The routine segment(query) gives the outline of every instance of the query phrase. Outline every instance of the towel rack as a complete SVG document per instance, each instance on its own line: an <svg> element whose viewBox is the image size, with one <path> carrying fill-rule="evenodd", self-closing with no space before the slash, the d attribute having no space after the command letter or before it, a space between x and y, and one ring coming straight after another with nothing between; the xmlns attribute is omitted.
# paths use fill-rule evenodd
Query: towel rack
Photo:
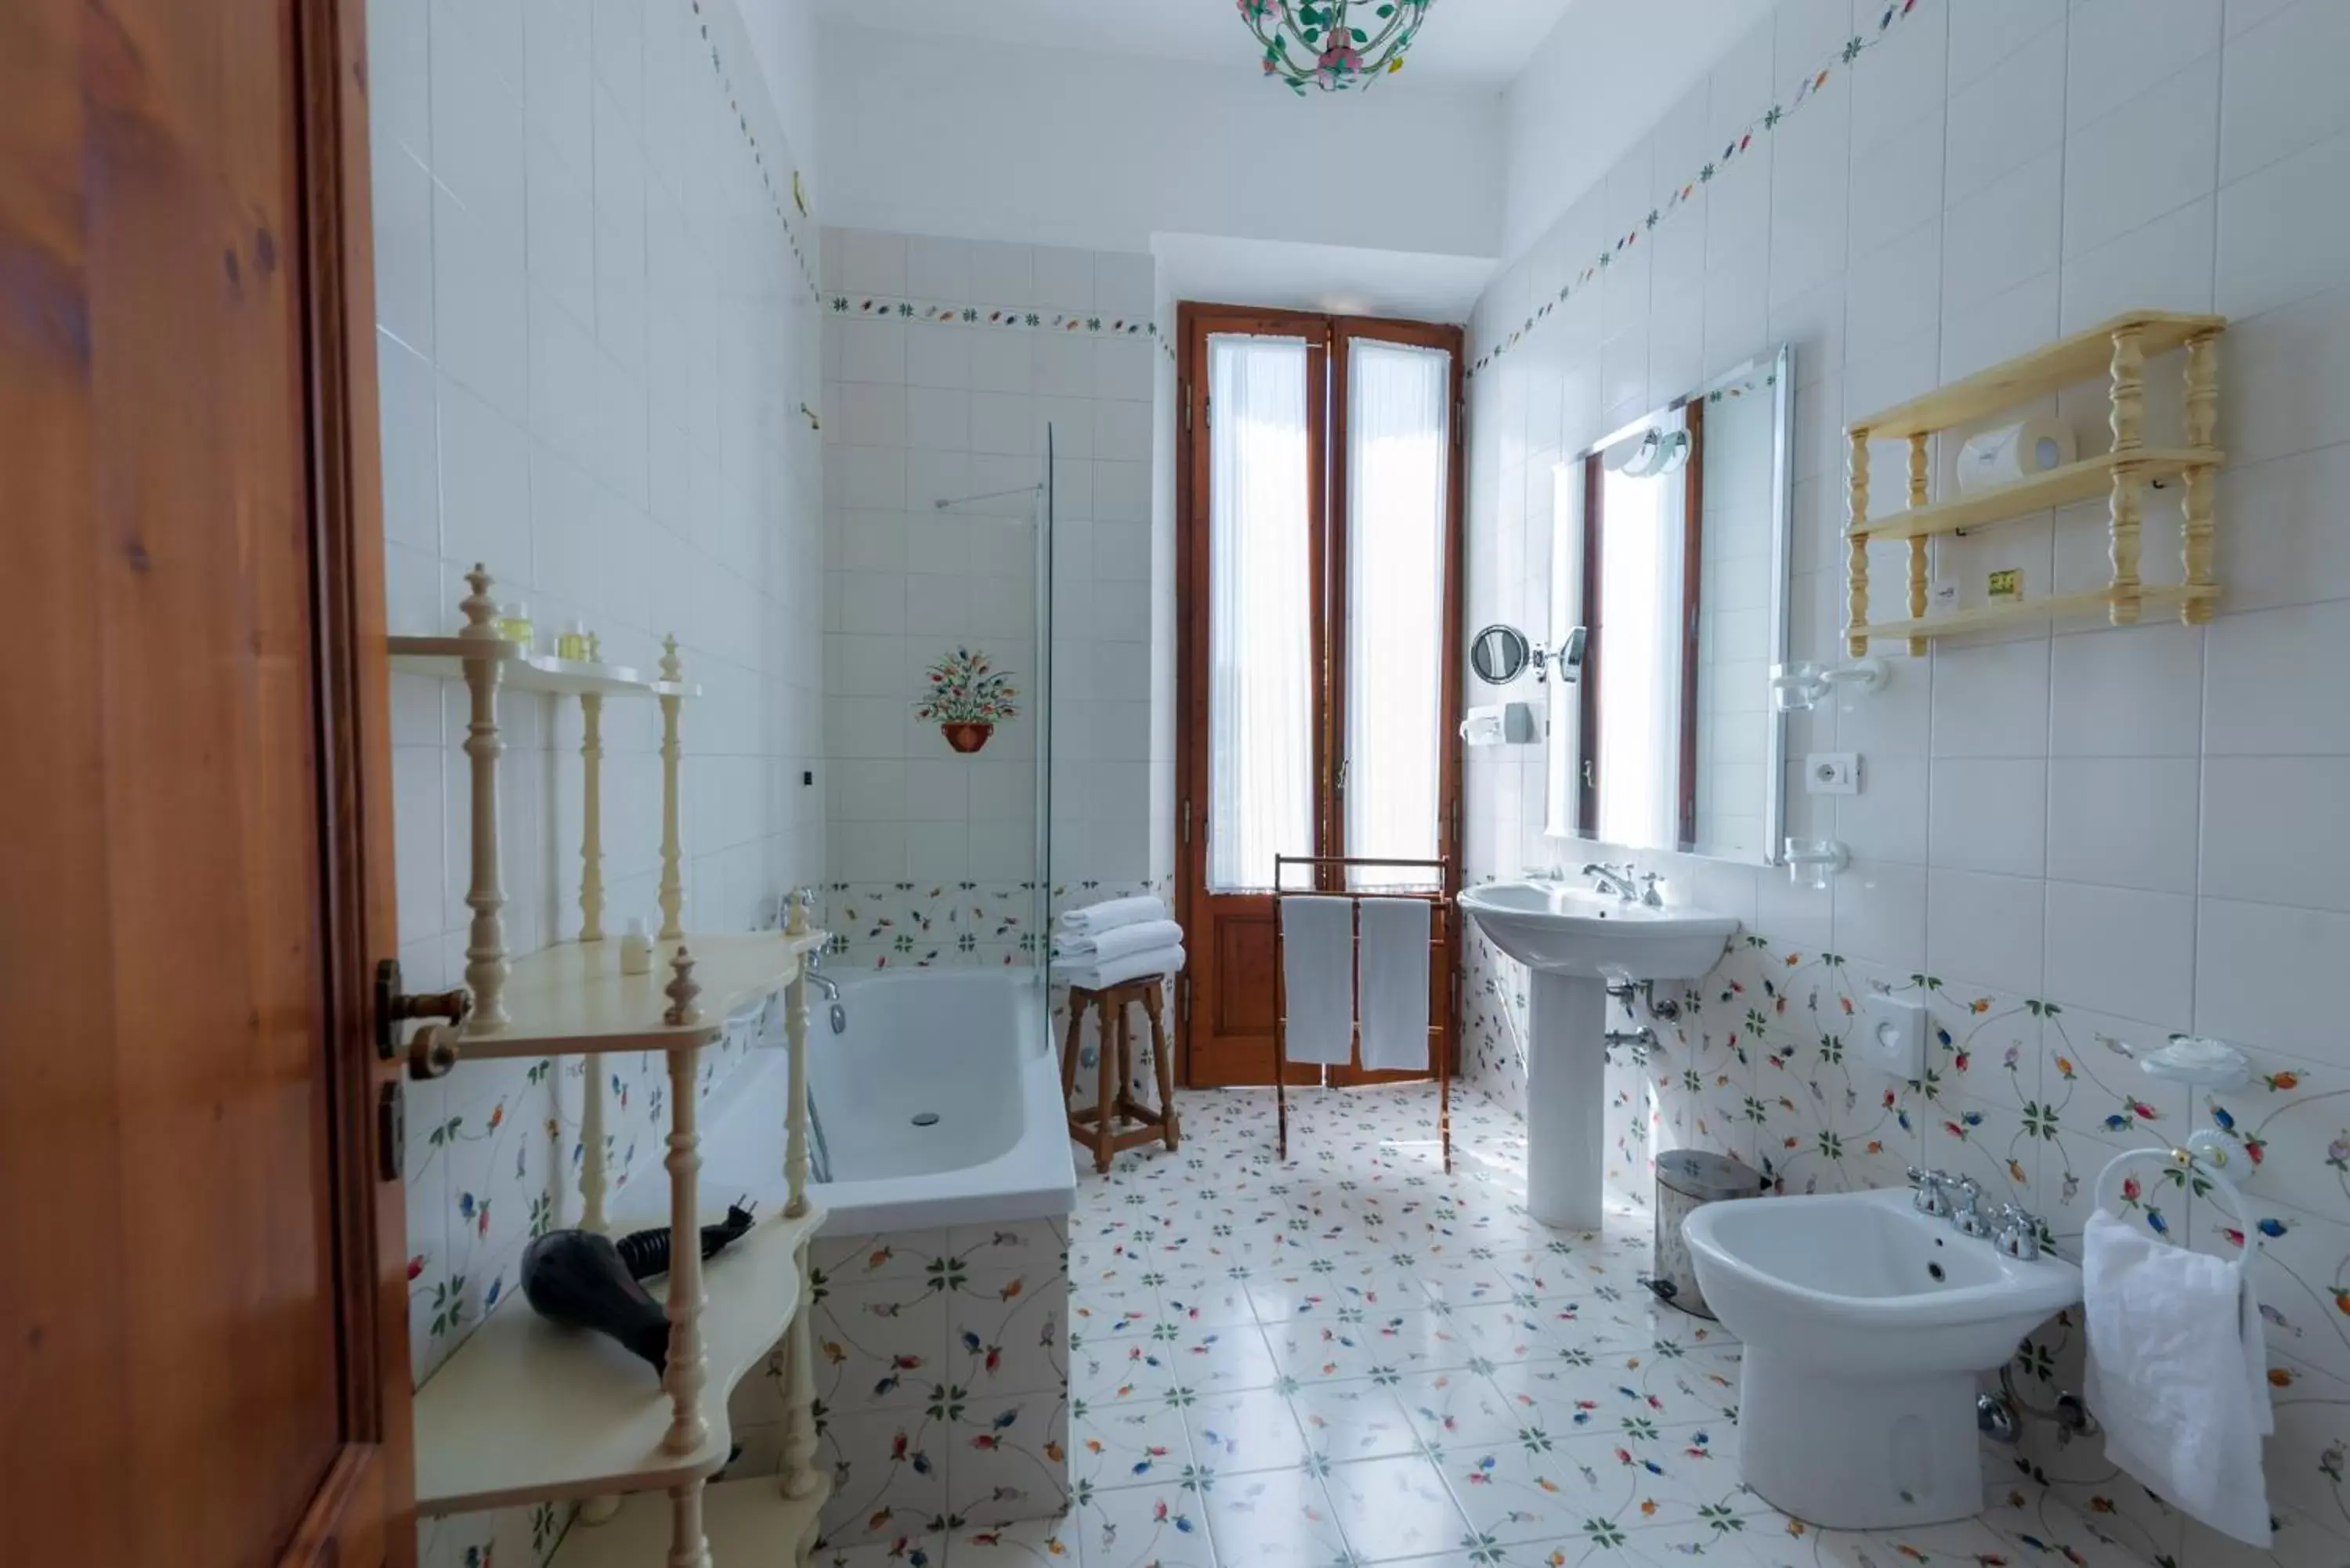
<svg viewBox="0 0 2350 1568"><path fill-rule="evenodd" d="M2191 1135L2184 1147L2135 1148L2118 1154L2104 1166L2095 1189L2095 1209L2119 1214L2114 1200L2126 1167L2139 1161L2158 1161L2178 1168L2190 1176L2199 1172L2210 1179L2210 1192L2222 1195L2244 1241L2242 1254L2233 1264L2240 1275L2247 1271L2261 1240L2230 1168L2234 1156L2224 1135L2206 1128Z"/></svg>
<svg viewBox="0 0 2350 1568"><path fill-rule="evenodd" d="M1273 1036L1273 1076L1276 1090L1279 1158L1286 1159L1285 1033L1287 1028L1284 944L1279 910L1285 874L1291 867L1313 867L1317 885L1325 869L1378 868L1418 869L1434 872L1435 890L1384 889L1365 894L1347 889L1354 906L1357 929L1353 940L1359 942L1359 908L1362 897L1407 898L1434 904L1430 948L1459 953L1452 942L1454 913L1450 857L1415 858L1276 855L1273 887L1275 909L1275 1025ZM1439 1129L1443 1171L1451 1173L1450 1111L1450 1036L1458 989L1448 992L1444 1023L1429 1027L1440 1093ZM1317 888L1294 890L1300 897L1324 890ZM1358 1018L1354 1028L1358 1050L1360 1027Z"/></svg>

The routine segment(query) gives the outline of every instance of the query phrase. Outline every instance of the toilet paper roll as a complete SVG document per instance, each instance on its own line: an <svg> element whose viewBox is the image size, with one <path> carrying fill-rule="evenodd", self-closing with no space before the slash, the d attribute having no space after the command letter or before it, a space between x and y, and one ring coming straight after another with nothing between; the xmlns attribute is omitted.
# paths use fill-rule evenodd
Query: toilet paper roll
<svg viewBox="0 0 2350 1568"><path fill-rule="evenodd" d="M2075 461L2076 446L2071 428L2053 418L2038 417L1977 433L1963 443L1956 461L1955 482L1960 494L1971 494L2021 481Z"/></svg>

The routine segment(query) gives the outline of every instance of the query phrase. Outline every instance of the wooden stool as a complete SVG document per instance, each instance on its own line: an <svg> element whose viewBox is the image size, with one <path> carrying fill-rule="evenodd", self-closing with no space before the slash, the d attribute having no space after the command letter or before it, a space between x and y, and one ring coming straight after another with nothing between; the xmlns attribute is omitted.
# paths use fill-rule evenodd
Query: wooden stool
<svg viewBox="0 0 2350 1568"><path fill-rule="evenodd" d="M1093 1150L1096 1171L1108 1173L1113 1153L1159 1138L1172 1151L1180 1143L1180 1119L1173 1106L1172 1064L1163 1028L1162 991L1165 975L1144 977L1098 991L1072 986L1069 994L1070 1013L1062 1062L1065 1103L1074 1092L1079 1057L1082 1023L1088 1005L1098 1013L1097 1104L1068 1115L1070 1136ZM1133 1097L1132 1044L1128 1006L1141 1003L1149 1023L1159 1103L1155 1110ZM1119 1122L1140 1124L1120 1131Z"/></svg>

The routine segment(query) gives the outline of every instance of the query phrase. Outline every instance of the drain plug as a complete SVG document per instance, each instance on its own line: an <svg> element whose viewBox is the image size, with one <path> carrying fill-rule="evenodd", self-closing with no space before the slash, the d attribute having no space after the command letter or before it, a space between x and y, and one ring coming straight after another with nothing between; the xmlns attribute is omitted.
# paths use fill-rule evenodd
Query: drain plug
<svg viewBox="0 0 2350 1568"><path fill-rule="evenodd" d="M938 1112L925 1111L915 1115L910 1119L913 1126L925 1127L936 1125L941 1119Z"/></svg>

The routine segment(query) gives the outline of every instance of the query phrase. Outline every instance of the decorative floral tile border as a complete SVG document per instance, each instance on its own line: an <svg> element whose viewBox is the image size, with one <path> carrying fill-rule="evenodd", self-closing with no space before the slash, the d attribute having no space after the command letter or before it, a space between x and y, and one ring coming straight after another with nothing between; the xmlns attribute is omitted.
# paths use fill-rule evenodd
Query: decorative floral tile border
<svg viewBox="0 0 2350 1568"><path fill-rule="evenodd" d="M827 313L840 317L888 319L980 329L1088 335L1097 337L1151 339L1173 356L1172 342L1154 319L1045 309L1027 306L979 304L836 293L825 301Z"/></svg>
<svg viewBox="0 0 2350 1568"><path fill-rule="evenodd" d="M729 109L743 137L775 217L782 225L788 248L811 296L821 298L814 259L792 217L795 211L814 227L815 217L803 202L804 189L798 166L789 161L787 148L781 149L784 156L771 161L742 104L742 99L716 40L712 40L708 7L719 0L687 0Z"/></svg>
<svg viewBox="0 0 2350 1568"><path fill-rule="evenodd" d="M1699 192L1750 152L1759 139L1773 132L1814 97L1839 68L1850 69L1871 49L1882 43L1894 26L1918 9L1921 0L1892 0L1881 9L1873 35L1854 35L1803 78L1789 100L1773 105L1726 140L1721 151L1669 190L1639 223L1618 236L1548 299L1543 301L1523 323L1473 360L1465 373L1472 377L1514 348L1559 305L1588 286L1610 267L1614 260L1695 199Z"/></svg>

